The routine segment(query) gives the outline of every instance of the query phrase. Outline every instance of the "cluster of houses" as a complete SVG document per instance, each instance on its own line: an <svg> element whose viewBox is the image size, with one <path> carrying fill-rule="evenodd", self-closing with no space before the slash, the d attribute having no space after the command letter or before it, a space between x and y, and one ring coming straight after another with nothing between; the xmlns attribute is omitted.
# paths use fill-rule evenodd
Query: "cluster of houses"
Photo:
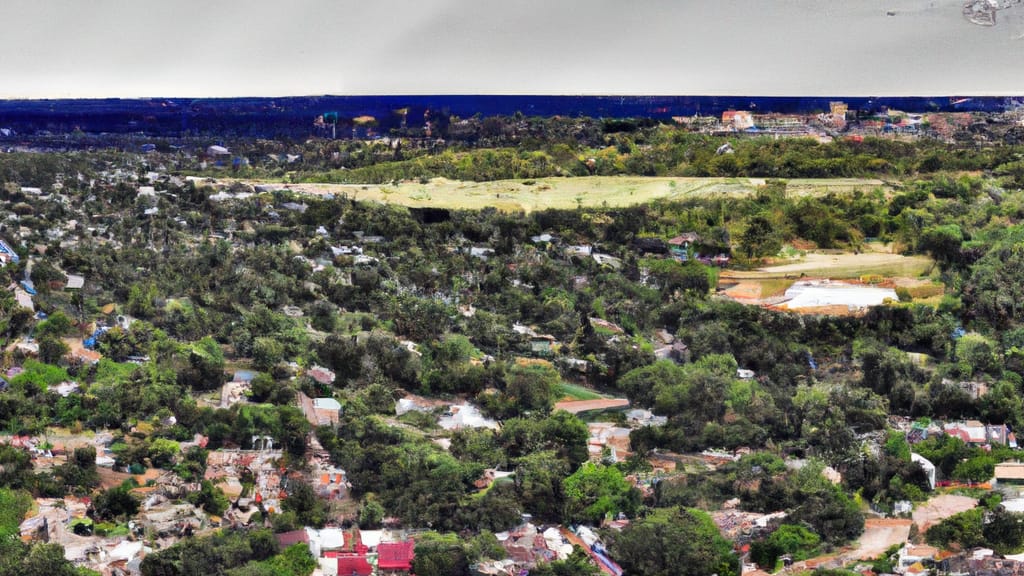
<svg viewBox="0 0 1024 576"><path fill-rule="evenodd" d="M415 546L412 540L397 533L385 530L368 530L332 528L315 529L307 528L275 535L281 548L297 544L306 544L314 558L318 561L320 573L326 576L368 576L403 575L411 573Z"/></svg>
<svg viewBox="0 0 1024 576"><path fill-rule="evenodd" d="M684 116L672 117L676 123L691 130L717 135L746 134L763 134L777 136L813 137L825 142L840 134L855 139L872 136L930 137L952 141L955 131L968 129L978 121L975 115L965 112L939 113L915 113L885 108L870 115L854 114L844 101L832 101L828 111L817 114L762 113L754 110L725 110L718 116ZM990 120L1007 124L1019 122L1012 114L989 115ZM730 152L731 148L719 152Z"/></svg>
<svg viewBox="0 0 1024 576"><path fill-rule="evenodd" d="M1017 449L1018 445L1014 432L1006 424L987 424L974 420L950 422L943 424L936 422L925 423L921 422L911 423L906 431L906 439L911 445L924 440L931 436L942 433L959 438L967 445L973 447L982 447L994 445L1002 445Z"/></svg>

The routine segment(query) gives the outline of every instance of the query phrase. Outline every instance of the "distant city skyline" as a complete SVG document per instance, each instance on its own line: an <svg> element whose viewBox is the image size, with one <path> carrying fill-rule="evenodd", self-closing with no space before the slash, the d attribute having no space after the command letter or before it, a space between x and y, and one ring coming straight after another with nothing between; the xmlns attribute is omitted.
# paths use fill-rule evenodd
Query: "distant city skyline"
<svg viewBox="0 0 1024 576"><path fill-rule="evenodd" d="M713 1L521 0L500 3L490 0L382 1L310 0L296 4L251 0L157 2L153 0L5 0L0 6L6 52L0 60L0 98L196 97L399 94L835 95L856 96L1024 95L1024 6L1001 11L996 27L977 26L962 17L962 0L860 0L853 2L814 0L717 0Z"/></svg>

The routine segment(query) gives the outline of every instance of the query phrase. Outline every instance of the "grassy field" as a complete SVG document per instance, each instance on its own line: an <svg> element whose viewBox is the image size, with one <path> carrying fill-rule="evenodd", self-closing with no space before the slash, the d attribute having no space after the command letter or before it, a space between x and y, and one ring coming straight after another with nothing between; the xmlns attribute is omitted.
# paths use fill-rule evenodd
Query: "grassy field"
<svg viewBox="0 0 1024 576"><path fill-rule="evenodd" d="M535 180L505 180L485 182L454 181L436 178L426 183L404 182L396 185L322 184L307 183L281 184L282 188L313 194L344 194L359 200L370 200L413 207L480 209L491 207L507 211L531 211L549 208L563 208L634 205L658 199L682 200L688 198L750 195L764 184L764 179L749 178L623 177L544 178ZM792 196L845 193L861 190L866 192L876 188L889 189L885 183L876 179L841 179L789 179L787 193ZM250 184L261 184L255 181L245 181Z"/></svg>
<svg viewBox="0 0 1024 576"><path fill-rule="evenodd" d="M570 400L594 400L608 398L610 396L603 395L593 390L577 385L565 382L561 382L555 389L555 396L559 401Z"/></svg>

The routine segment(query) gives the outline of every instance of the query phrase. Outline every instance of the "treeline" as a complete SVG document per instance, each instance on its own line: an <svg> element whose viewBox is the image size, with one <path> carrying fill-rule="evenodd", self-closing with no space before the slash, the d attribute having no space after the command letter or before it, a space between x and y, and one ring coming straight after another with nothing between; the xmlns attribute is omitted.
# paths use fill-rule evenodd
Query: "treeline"
<svg viewBox="0 0 1024 576"><path fill-rule="evenodd" d="M302 181L376 184L438 177L474 181L593 175L758 177L763 178L824 178L857 177L898 178L950 172L988 171L1020 185L1020 145L985 147L944 143L925 139L909 142L871 137L858 141L838 139L824 144L808 138L783 138L739 136L730 137L695 134L664 125L628 133L606 133L599 144L535 141L496 148L467 148L456 143L441 149L418 150L397 154L393 148L374 143L317 143L304 150L301 163L287 167L291 177ZM283 175L281 168L252 166L254 176L269 168L269 175ZM730 152L721 153L723 145L730 144Z"/></svg>

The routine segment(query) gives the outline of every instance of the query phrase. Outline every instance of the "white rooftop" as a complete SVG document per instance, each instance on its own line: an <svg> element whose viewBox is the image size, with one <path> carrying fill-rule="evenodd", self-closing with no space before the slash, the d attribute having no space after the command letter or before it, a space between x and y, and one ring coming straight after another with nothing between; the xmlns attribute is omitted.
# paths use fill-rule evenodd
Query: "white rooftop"
<svg viewBox="0 0 1024 576"><path fill-rule="evenodd" d="M317 398L313 400L314 407L318 409L322 409L341 410L341 405L337 400L333 398L328 398Z"/></svg>

